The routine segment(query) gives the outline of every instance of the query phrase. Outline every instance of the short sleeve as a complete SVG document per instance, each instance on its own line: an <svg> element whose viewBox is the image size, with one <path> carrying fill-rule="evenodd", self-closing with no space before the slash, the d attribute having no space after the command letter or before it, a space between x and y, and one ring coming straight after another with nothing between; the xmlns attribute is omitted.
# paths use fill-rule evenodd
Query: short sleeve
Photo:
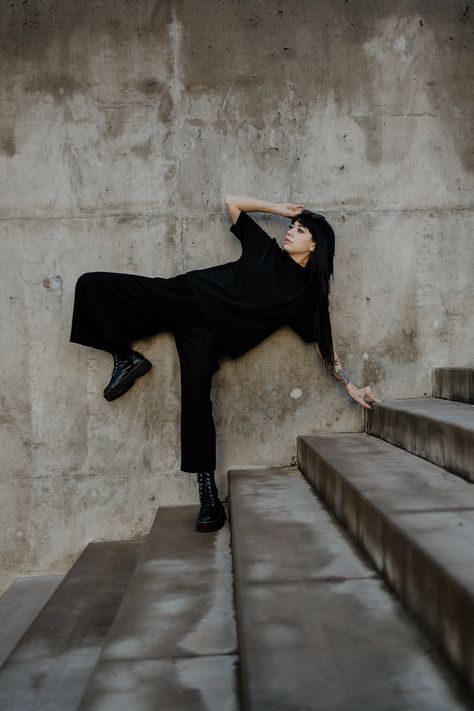
<svg viewBox="0 0 474 711"><path fill-rule="evenodd" d="M302 339L306 343L311 343L316 342L315 333L315 328L313 311L312 309L308 309L295 316L288 322L290 326Z"/></svg>
<svg viewBox="0 0 474 711"><path fill-rule="evenodd" d="M275 238L270 237L261 226L244 211L241 211L235 223L230 226L230 231L240 240L244 251L260 246L270 246L272 242L276 242Z"/></svg>

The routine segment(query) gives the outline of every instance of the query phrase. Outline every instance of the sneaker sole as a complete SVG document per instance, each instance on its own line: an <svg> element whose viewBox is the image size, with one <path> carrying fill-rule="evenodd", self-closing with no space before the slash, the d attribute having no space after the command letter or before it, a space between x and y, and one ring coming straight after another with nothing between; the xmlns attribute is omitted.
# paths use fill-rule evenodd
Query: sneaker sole
<svg viewBox="0 0 474 711"><path fill-rule="evenodd" d="M200 522L196 521L196 530L201 532L205 532L217 530L223 526L226 520L226 514L224 509L222 509L222 514L219 518L209 522Z"/></svg>
<svg viewBox="0 0 474 711"><path fill-rule="evenodd" d="M152 366L151 362L146 359L144 359L128 374L120 384L104 393L104 398L108 401L115 400L131 388L136 379L150 370Z"/></svg>

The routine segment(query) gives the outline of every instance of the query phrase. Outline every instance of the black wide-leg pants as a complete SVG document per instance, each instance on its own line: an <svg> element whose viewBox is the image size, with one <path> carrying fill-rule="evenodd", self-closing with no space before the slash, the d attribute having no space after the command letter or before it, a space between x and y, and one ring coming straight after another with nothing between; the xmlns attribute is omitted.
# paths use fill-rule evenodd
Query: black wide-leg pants
<svg viewBox="0 0 474 711"><path fill-rule="evenodd" d="M81 275L76 282L70 341L113 353L127 347L131 341L167 330L173 333L180 363L181 385L181 470L188 472L216 469L216 434L212 410L211 391L212 377L219 369L219 356L224 353L224 349L209 324L190 286L185 274L180 274L170 278L153 277L111 272L88 272Z"/></svg>

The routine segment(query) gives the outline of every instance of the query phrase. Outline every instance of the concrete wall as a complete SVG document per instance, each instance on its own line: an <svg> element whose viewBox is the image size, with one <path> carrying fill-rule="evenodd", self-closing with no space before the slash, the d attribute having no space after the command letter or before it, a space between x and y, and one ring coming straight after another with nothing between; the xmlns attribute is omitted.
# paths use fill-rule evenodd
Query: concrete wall
<svg viewBox="0 0 474 711"><path fill-rule="evenodd" d="M110 354L68 343L75 281L84 271L103 270L165 276L238 258L241 252L223 205L224 193L248 194L268 200L301 202L328 215L337 233L332 315L336 347L354 382L372 385L381 398L429 395L429 367L472 362L474 305L472 231L474 150L473 19L466 2L299 0L289 3L278 1L117 0L103 3L81 0L11 0L0 5L1 49L1 330L2 360L1 441L3 462L0 487L2 588L19 572L65 569L89 539L130 537L147 531L158 504L198 502L195 475L179 472L179 361L169 332L135 343L154 362L154 369L119 400L108 404L101 395L113 369ZM286 327L234 362L225 357L214 379L213 398L218 440L218 479L223 489L227 468L292 463L296 434L362 430L362 408L350 402L320 365L314 350ZM281 243L288 219L253 214Z"/></svg>

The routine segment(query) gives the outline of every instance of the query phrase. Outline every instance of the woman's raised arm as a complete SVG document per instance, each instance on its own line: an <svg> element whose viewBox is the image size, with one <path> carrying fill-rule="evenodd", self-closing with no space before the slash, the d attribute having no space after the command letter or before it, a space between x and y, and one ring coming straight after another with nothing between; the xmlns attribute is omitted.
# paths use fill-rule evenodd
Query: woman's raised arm
<svg viewBox="0 0 474 711"><path fill-rule="evenodd" d="M296 215L304 209L304 205L299 205L284 203L279 203L267 201L245 196L225 195L225 206L234 224L238 218L240 212L264 212L276 214L287 217L291 217Z"/></svg>

